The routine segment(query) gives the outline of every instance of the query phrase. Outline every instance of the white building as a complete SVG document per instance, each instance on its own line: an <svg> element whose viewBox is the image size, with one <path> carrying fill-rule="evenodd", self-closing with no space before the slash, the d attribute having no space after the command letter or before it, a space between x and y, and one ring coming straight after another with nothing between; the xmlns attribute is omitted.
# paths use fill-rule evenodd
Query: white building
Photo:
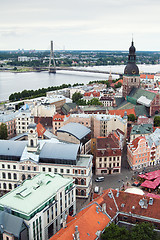
<svg viewBox="0 0 160 240"><path fill-rule="evenodd" d="M18 141L0 140L0 191L9 191L16 187L20 182L26 179L31 178L37 174L41 172L46 172L59 173L65 177L69 177L75 180L76 186L77 184L76 193L77 197L88 198L91 190L92 182L92 155L84 155L80 154L81 150L80 144L67 143L61 142L55 138L48 140L42 140L38 141L36 129L36 124L31 123L28 128L29 131L28 136L28 141Z"/></svg>
<svg viewBox="0 0 160 240"><path fill-rule="evenodd" d="M16 133L19 134L24 133L28 131L27 129L29 125L32 121L31 116L31 112L29 111L23 111L25 112L21 112L17 115L16 120Z"/></svg>
<svg viewBox="0 0 160 240"><path fill-rule="evenodd" d="M24 221L28 227L28 237L21 239L35 240L39 239L43 240L47 240L61 228L65 223L67 215L75 215L76 211L75 185L71 178L65 178L58 174L48 173L41 173L33 178L25 181L18 187L2 197L0 200L0 210L3 211L6 209L9 209L11 214L20 218L24 220ZM10 236L4 239L16 239ZM19 228L18 224L14 226Z"/></svg>

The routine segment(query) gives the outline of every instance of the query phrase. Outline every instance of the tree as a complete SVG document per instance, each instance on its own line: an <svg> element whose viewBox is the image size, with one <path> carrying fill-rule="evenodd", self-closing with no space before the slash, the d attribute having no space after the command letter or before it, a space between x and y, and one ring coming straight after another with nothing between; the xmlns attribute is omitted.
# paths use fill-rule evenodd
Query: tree
<svg viewBox="0 0 160 240"><path fill-rule="evenodd" d="M75 92L72 96L72 101L76 103L79 101L77 100L79 100L84 96L79 92Z"/></svg>
<svg viewBox="0 0 160 240"><path fill-rule="evenodd" d="M131 239L129 237L129 231L124 227L120 227L117 225L113 223L112 222L109 226L109 227L106 228L104 233L101 235L101 239L104 240L127 240Z"/></svg>
<svg viewBox="0 0 160 240"><path fill-rule="evenodd" d="M128 121L130 121L134 122L136 119L135 115L133 114L129 114L128 117Z"/></svg>
<svg viewBox="0 0 160 240"><path fill-rule="evenodd" d="M1 123L0 128L0 139L5 139L3 140L7 139L8 135L7 129L7 125L3 123Z"/></svg>
<svg viewBox="0 0 160 240"><path fill-rule="evenodd" d="M148 240L154 240L152 239L156 240L157 239L157 235L155 231L154 232L154 227L151 223L145 222L138 224L132 228L131 233L131 240L145 240L143 239Z"/></svg>
<svg viewBox="0 0 160 240"><path fill-rule="evenodd" d="M95 98L91 98L93 99L89 100L87 104L90 105L102 105L102 103L98 100L100 99Z"/></svg>
<svg viewBox="0 0 160 240"><path fill-rule="evenodd" d="M154 126L156 127L160 126L160 116L155 116L154 119Z"/></svg>

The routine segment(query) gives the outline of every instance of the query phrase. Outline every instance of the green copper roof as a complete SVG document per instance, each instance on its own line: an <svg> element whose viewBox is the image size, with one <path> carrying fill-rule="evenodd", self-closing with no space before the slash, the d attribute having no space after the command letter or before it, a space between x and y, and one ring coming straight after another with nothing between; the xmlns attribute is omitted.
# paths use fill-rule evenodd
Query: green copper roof
<svg viewBox="0 0 160 240"><path fill-rule="evenodd" d="M136 89L134 88L129 95L129 97L135 99L136 101L142 96L144 96L148 99L153 100L155 98L156 94L152 92L146 91L148 90L140 89Z"/></svg>
<svg viewBox="0 0 160 240"><path fill-rule="evenodd" d="M24 181L22 185L13 190L7 194L0 198L0 208L2 211L4 206L12 210L12 214L23 218L28 220L38 212L40 211L51 202L53 201L57 191L61 188L64 187L68 187L72 185L73 181L71 178L65 178L58 174L48 173L40 173L40 174L29 180Z"/></svg>
<svg viewBox="0 0 160 240"><path fill-rule="evenodd" d="M132 135L139 134L137 135L142 134L149 134L153 132L153 128L152 124L143 124L139 125L134 125L131 131L131 135Z"/></svg>

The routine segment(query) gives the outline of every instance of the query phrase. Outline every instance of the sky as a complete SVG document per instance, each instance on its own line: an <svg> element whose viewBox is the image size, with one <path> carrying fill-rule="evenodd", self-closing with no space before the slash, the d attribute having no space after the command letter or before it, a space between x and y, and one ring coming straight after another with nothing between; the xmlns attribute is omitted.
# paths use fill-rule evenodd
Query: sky
<svg viewBox="0 0 160 240"><path fill-rule="evenodd" d="M0 7L0 50L12 50L23 49L27 50L31 49L42 50L50 50L50 41L53 40L55 50L123 50L128 51L133 36L134 41L137 51L160 51L160 16L159 12L160 8L160 0L72 0L1 0Z"/></svg>

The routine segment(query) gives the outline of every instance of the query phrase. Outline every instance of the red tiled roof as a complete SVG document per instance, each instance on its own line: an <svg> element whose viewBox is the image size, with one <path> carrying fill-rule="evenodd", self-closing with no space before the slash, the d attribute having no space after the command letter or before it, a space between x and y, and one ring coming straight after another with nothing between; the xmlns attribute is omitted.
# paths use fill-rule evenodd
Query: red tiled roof
<svg viewBox="0 0 160 240"><path fill-rule="evenodd" d="M134 114L136 117L136 114L134 108L132 109L121 109L109 110L108 113L112 115L121 115L119 116L124 117L125 110L127 113L127 115Z"/></svg>
<svg viewBox="0 0 160 240"><path fill-rule="evenodd" d="M146 79L146 75L148 79L154 79L154 75L150 74L145 75L147 74L140 74L140 78Z"/></svg>
<svg viewBox="0 0 160 240"><path fill-rule="evenodd" d="M99 97L100 96L100 92L92 91L94 92L86 92L85 91L84 96L91 96L92 93L93 97Z"/></svg>
<svg viewBox="0 0 160 240"><path fill-rule="evenodd" d="M37 129L38 137L42 137L46 130L40 122L37 124Z"/></svg>
<svg viewBox="0 0 160 240"><path fill-rule="evenodd" d="M69 117L69 115L62 115L58 113L53 116L53 121L64 121L64 119L66 116Z"/></svg>
<svg viewBox="0 0 160 240"><path fill-rule="evenodd" d="M96 207L99 206L95 203L91 204L93 205L88 206L84 209L79 212L74 218L75 219L71 221L66 224L66 228L63 228L52 237L51 236L50 240L73 240L73 235L75 232L75 226L78 226L79 236L81 240L85 240L88 239L93 240L97 238L96 232L100 230L101 232L111 220L109 218L104 212L103 213L99 207L99 213L96 212Z"/></svg>
<svg viewBox="0 0 160 240"><path fill-rule="evenodd" d="M146 139L145 138L144 136L140 136L136 138L131 142L130 148L132 149L133 148L137 149L139 141L142 139ZM131 146L132 145L134 146Z"/></svg>
<svg viewBox="0 0 160 240"><path fill-rule="evenodd" d="M122 85L123 83L123 79L118 80L117 82L113 83L112 82L110 86L113 87L119 83L119 81Z"/></svg>

